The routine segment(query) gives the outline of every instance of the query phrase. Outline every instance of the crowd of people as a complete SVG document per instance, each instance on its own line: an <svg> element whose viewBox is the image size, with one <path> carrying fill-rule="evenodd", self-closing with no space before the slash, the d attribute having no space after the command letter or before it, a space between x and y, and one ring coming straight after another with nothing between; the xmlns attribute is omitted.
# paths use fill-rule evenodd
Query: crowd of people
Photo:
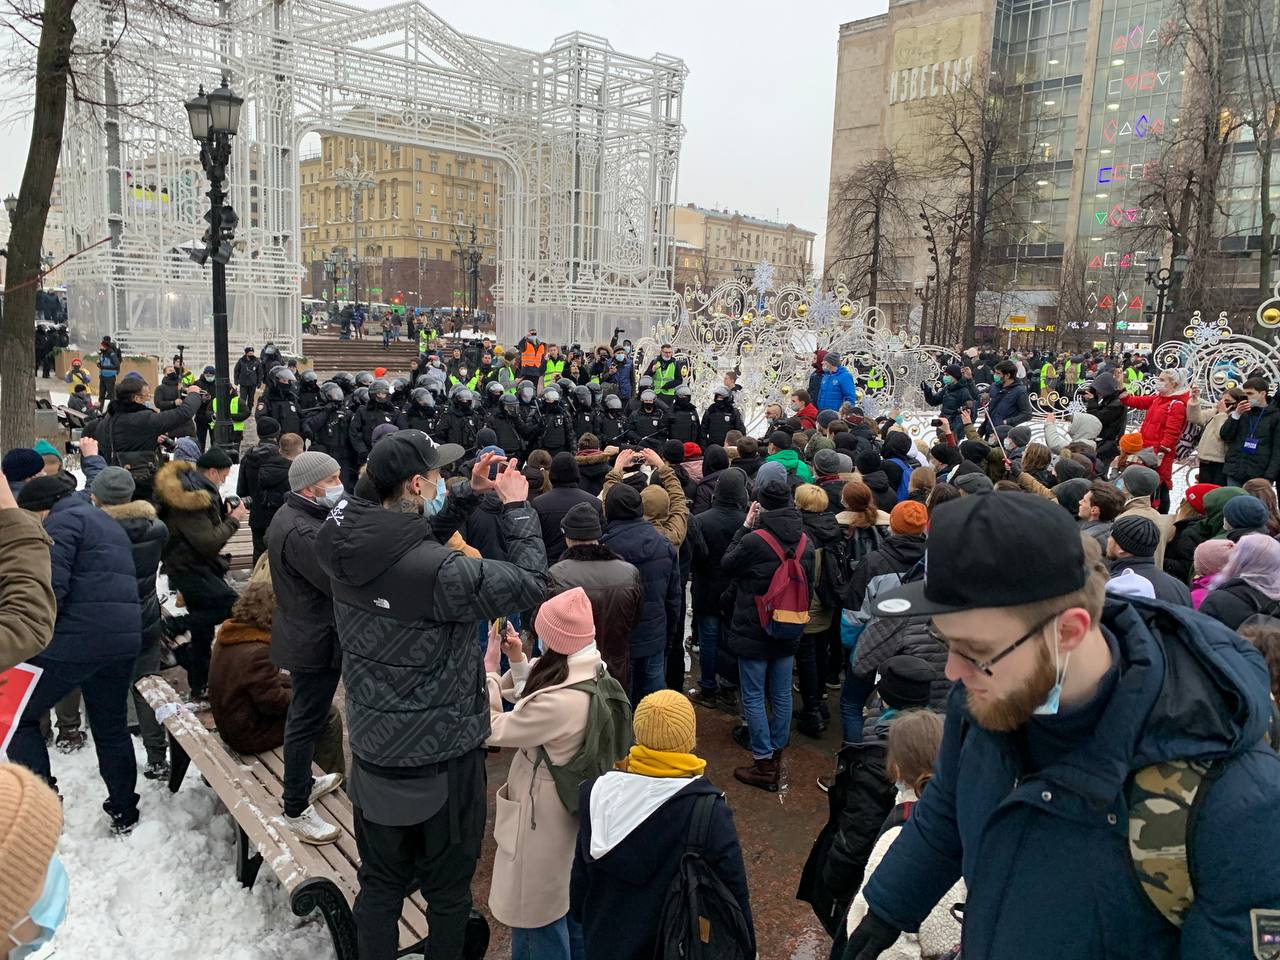
<svg viewBox="0 0 1280 960"><path fill-rule="evenodd" d="M693 405L689 366L668 344L643 365L625 340L585 352L546 343L532 330L508 351L488 339L422 354L412 370L313 375L247 351L236 372L243 418L255 426L229 494L233 457L197 430L208 390L172 369L158 387L124 376L80 443L83 486L49 445L5 453L0 508L0 670L24 662L43 669L0 771L0 848L26 852L0 920L19 950L53 933L67 884L54 852L60 820L48 747L79 749L81 698L99 760L111 830L126 834L139 820L131 724L145 747L144 778L168 776L163 731L130 685L175 658L196 711L210 710L222 740L245 755L284 746L282 821L300 841L321 846L341 838L315 801L340 788L350 798L361 865L354 917L363 960L395 958L405 890L426 896L432 959L463 957L475 869L486 840L486 750L513 751L497 797L489 912L512 930L513 957L553 960L695 956L756 956L747 865L719 777L770 793L785 788L793 732L821 744L833 724L840 735L831 775L789 789L825 791L829 812L796 889L832 938L833 960L928 957L1145 957L1258 955L1280 913L1280 764L1274 693L1280 689L1280 401L1256 371L1218 397L1203 397L1178 369L1149 373L1140 357L963 354L921 392L940 412L924 434L894 409L876 417L863 387L879 375L829 351L756 422L743 421L734 371L724 372L704 410ZM742 762L716 772L698 754L698 711L726 711ZM227 580L226 544L247 521L257 564L242 591ZM1198 451L1199 477L1182 492L1172 471L1187 450ZM1051 392L1078 400L1067 414L1041 414ZM158 574L183 604L176 615L159 602Z"/></svg>

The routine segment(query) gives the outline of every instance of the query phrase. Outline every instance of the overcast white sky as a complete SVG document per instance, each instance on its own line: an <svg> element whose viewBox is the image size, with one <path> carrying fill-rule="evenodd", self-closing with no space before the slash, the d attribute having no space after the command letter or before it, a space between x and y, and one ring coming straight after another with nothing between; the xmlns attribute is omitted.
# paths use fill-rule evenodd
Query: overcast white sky
<svg viewBox="0 0 1280 960"><path fill-rule="evenodd" d="M682 151L678 201L733 208L751 215L790 222L818 232L817 262L822 263L838 32L839 23L884 11L887 0L801 0L797 2L745 0L731 4L704 0L652 0L642 5L624 0L428 0L431 9L460 31L532 49L546 49L556 36L576 30L604 36L620 51L644 57L659 52L682 58L690 69L682 113L687 132ZM25 121L0 129L7 146L0 154L0 195L18 191L29 135ZM369 8L385 5L376 0L353 0Z"/></svg>

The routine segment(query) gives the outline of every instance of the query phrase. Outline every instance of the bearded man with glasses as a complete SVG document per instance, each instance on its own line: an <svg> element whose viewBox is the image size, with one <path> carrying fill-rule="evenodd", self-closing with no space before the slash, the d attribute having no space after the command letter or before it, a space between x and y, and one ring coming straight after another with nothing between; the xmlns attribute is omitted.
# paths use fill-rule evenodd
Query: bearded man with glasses
<svg viewBox="0 0 1280 960"><path fill-rule="evenodd" d="M961 875L969 891L963 909L964 955L988 959L1253 957L1280 913L1280 760L1265 738L1273 715L1267 671L1261 655L1236 633L1192 611L1153 600L1106 595L1107 572L1095 539L1080 535L1071 516L1054 502L1017 494L989 494L946 503L931 514L925 577L875 597L872 612L880 618L932 616L932 633L948 650L946 675L953 682L943 739L930 785L862 892L871 910L850 934L843 960L873 960L920 924ZM1137 776L1145 788L1153 773L1165 787L1153 804L1133 787ZM1191 880L1179 900L1175 874L1180 864ZM1191 804L1181 832L1170 825Z"/></svg>

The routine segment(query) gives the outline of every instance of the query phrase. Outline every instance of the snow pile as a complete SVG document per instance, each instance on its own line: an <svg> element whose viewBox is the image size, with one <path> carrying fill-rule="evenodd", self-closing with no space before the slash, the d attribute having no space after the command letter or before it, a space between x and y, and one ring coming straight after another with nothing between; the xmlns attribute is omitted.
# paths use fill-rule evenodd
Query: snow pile
<svg viewBox="0 0 1280 960"><path fill-rule="evenodd" d="M329 960L335 956L328 930L318 912L305 919L294 917L279 883L265 864L252 891L244 890L234 879L235 823L192 766L178 794L170 795L164 783L145 780L140 773L146 757L135 738L141 820L128 837L112 837L101 804L106 796L92 748L66 756L51 751L51 760L64 802L65 823L59 853L71 878L69 916L54 938L52 957L82 960L134 960L152 957L198 957L202 960Z"/></svg>

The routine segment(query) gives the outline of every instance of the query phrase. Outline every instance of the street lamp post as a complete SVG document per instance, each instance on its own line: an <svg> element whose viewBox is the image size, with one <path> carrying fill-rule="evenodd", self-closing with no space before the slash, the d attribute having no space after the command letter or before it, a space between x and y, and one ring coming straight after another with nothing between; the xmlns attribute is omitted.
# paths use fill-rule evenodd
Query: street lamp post
<svg viewBox="0 0 1280 960"><path fill-rule="evenodd" d="M1173 258L1170 267L1161 267L1159 258L1154 255L1148 259L1146 266L1146 283L1154 288L1157 296L1152 344L1152 350L1156 349L1162 341L1163 326L1166 314L1172 310L1172 300L1180 284L1189 260L1183 253Z"/></svg>
<svg viewBox="0 0 1280 960"><path fill-rule="evenodd" d="M376 182L370 174L361 170L359 156L353 154L349 167L335 171L335 179L349 190L351 197L351 210L353 229L353 254L351 258L352 284L356 309L360 308L359 269L360 265L360 245L363 226L363 202L364 192L376 188Z"/></svg>
<svg viewBox="0 0 1280 960"><path fill-rule="evenodd" d="M473 222L470 233L470 244L467 254L470 265L468 272L470 292L470 318L474 330L475 324L475 318L478 308L478 287L479 263L482 257L482 249L477 245L476 230L475 224Z"/></svg>
<svg viewBox="0 0 1280 960"><path fill-rule="evenodd" d="M243 99L228 89L225 78L220 88L206 95L201 85L198 95L185 103L193 137L200 146L200 161L209 183L208 198L211 206L205 216L209 226L204 236L205 248L190 251L191 258L202 266L211 257L215 367L215 409L214 441L234 457L238 454L230 416L230 369L228 349L228 333L226 265L233 253L232 242L238 222L237 214L226 202L227 196L223 188L231 152L231 138L235 136Z"/></svg>
<svg viewBox="0 0 1280 960"><path fill-rule="evenodd" d="M920 338L924 340L925 327L927 320L927 316L930 287L934 278L931 273L922 281L917 279L914 283L914 293L921 303ZM911 335L910 322L908 318L908 335Z"/></svg>

